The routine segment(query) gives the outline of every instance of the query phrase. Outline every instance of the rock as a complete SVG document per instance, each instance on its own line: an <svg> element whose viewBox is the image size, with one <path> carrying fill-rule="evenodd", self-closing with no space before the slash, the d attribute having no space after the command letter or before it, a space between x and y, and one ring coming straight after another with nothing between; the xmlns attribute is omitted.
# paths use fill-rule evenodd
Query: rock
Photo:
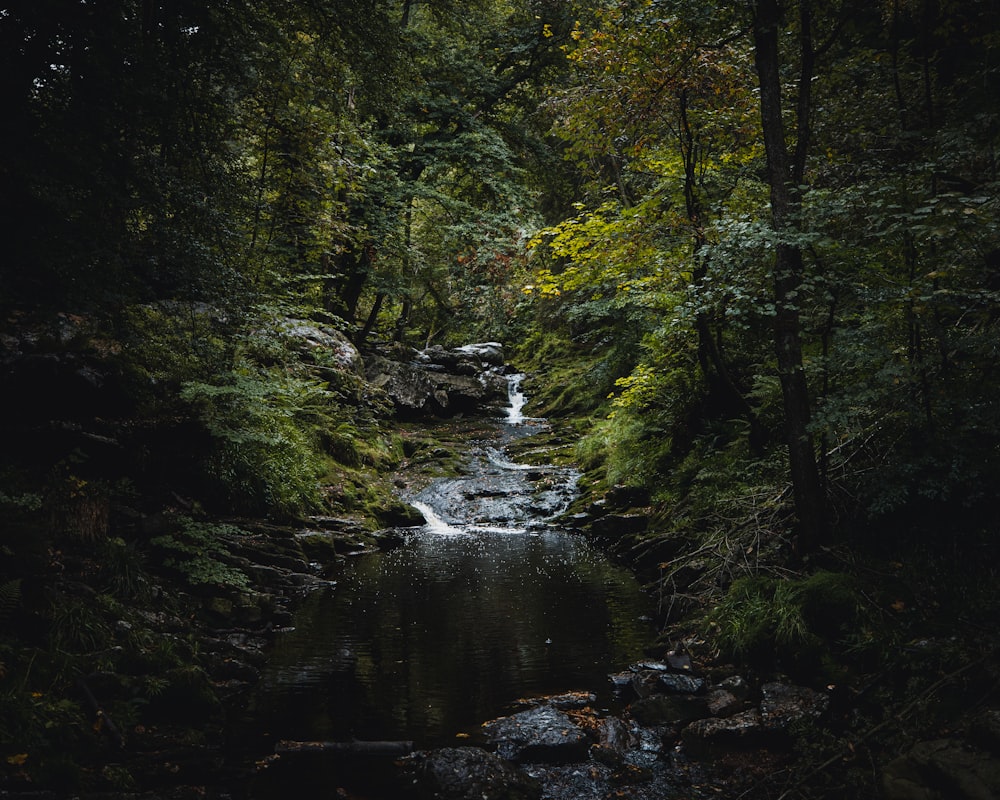
<svg viewBox="0 0 1000 800"><path fill-rule="evenodd" d="M719 682L719 688L723 689L731 693L741 700L745 700L749 697L750 689L749 684L743 676L739 675L732 675Z"/></svg>
<svg viewBox="0 0 1000 800"><path fill-rule="evenodd" d="M590 526L591 534L598 537L615 538L644 532L649 526L649 516L645 514L628 514L608 513L593 520Z"/></svg>
<svg viewBox="0 0 1000 800"><path fill-rule="evenodd" d="M281 333L297 342L300 350L310 355L313 361L321 363L325 360L332 360L340 369L359 375L364 372L364 364L360 353L347 336L337 329L305 320L290 318L283 321L279 327Z"/></svg>
<svg viewBox="0 0 1000 800"><path fill-rule="evenodd" d="M532 705L547 705L560 710L575 709L582 709L597 702L597 696L589 692L578 691L548 696L529 701Z"/></svg>
<svg viewBox="0 0 1000 800"><path fill-rule="evenodd" d="M892 761L882 771L882 786L887 800L996 800L1000 795L1000 760L985 752L969 748L957 741L944 739L918 743L905 755Z"/></svg>
<svg viewBox="0 0 1000 800"><path fill-rule="evenodd" d="M669 651L666 656L668 666L673 670L681 672L689 672L692 668L692 663L690 657L685 653L674 651Z"/></svg>
<svg viewBox="0 0 1000 800"><path fill-rule="evenodd" d="M503 367L505 363L503 348L502 344L497 342L486 342L465 345L455 349L459 352L490 366Z"/></svg>
<svg viewBox="0 0 1000 800"><path fill-rule="evenodd" d="M377 509L374 513L377 521L381 527L386 528L419 526L425 524L425 519L422 513L410 504L397 500L390 500L385 507Z"/></svg>
<svg viewBox="0 0 1000 800"><path fill-rule="evenodd" d="M405 417L435 416L449 416L475 410L485 403L505 400L507 396L507 380L494 366L483 367L483 362L471 359L468 355L438 348L430 348L420 353L414 353L414 360L406 362L390 359L378 354L369 357L366 373L369 381L372 385L383 390L393 402L399 414Z"/></svg>
<svg viewBox="0 0 1000 800"><path fill-rule="evenodd" d="M707 697L707 709L709 714L713 717L724 718L732 716L740 711L743 707L742 701L735 695L731 692L723 688L715 688L710 691Z"/></svg>
<svg viewBox="0 0 1000 800"><path fill-rule="evenodd" d="M565 763L586 760L589 743L586 732L564 712L548 707L540 707L486 723L483 727L487 740L494 745L499 756L508 760L519 762Z"/></svg>
<svg viewBox="0 0 1000 800"><path fill-rule="evenodd" d="M701 678L683 674L667 673L660 675L658 682L659 688L666 692L676 694L694 694L703 691L705 686L705 681Z"/></svg>
<svg viewBox="0 0 1000 800"><path fill-rule="evenodd" d="M762 716L756 708L724 718L707 718L694 721L682 731L682 737L685 743L695 750L703 748L708 745L731 745L750 746L760 742L765 732Z"/></svg>
<svg viewBox="0 0 1000 800"><path fill-rule="evenodd" d="M762 685L760 711L764 726L772 730L785 730L793 722L807 717L818 718L825 712L829 704L828 696L807 688L778 682Z"/></svg>
<svg viewBox="0 0 1000 800"><path fill-rule="evenodd" d="M417 752L402 761L401 766L405 774L412 775L415 783L424 795L442 800L534 800L542 795L539 783L495 755L476 747L459 748L443 748L435 750Z"/></svg>
<svg viewBox="0 0 1000 800"><path fill-rule="evenodd" d="M618 697L622 697L633 693L633 674L630 672L623 672L608 675L613 694Z"/></svg>

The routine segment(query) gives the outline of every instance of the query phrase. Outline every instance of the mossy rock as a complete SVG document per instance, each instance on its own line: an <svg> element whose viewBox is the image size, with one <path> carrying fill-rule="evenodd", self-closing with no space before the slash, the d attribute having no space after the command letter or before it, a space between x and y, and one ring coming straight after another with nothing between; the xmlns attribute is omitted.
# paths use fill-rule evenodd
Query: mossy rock
<svg viewBox="0 0 1000 800"><path fill-rule="evenodd" d="M373 514L379 525L384 528L397 527L411 527L423 525L425 521L422 513L412 506L399 500L391 500L383 507L374 510Z"/></svg>
<svg viewBox="0 0 1000 800"><path fill-rule="evenodd" d="M308 560L324 564L328 564L334 562L340 558L343 547L339 544L337 535L329 532L313 532L299 535L298 540L303 553Z"/></svg>

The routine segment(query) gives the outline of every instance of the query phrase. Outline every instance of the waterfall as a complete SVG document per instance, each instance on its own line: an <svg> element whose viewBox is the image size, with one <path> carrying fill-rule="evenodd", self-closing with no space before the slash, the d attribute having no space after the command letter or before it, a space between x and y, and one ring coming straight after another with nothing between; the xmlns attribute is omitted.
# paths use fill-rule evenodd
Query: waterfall
<svg viewBox="0 0 1000 800"><path fill-rule="evenodd" d="M450 535L458 535L466 533L463 529L453 526L442 520L430 506L420 501L411 501L411 505L423 514L428 531L439 534Z"/></svg>
<svg viewBox="0 0 1000 800"><path fill-rule="evenodd" d="M521 383L525 376L524 374L515 374L508 377L508 394L509 404L507 420L508 424L516 425L522 423L525 419L522 412L523 407L526 402L526 398L521 389Z"/></svg>

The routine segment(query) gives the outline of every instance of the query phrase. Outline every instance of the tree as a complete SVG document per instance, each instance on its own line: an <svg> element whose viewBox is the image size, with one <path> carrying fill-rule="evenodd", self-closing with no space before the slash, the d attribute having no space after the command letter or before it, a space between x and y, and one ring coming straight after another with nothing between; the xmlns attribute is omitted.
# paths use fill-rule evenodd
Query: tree
<svg viewBox="0 0 1000 800"><path fill-rule="evenodd" d="M799 525L799 552L809 553L825 540L828 523L824 488L821 483L811 428L811 409L802 353L802 328L799 310L804 273L801 245L796 242L797 221L801 213L801 199L806 159L810 144L811 89L815 56L812 37L810 0L800 0L799 37L800 47L797 80L796 123L793 153L788 152L782 108L782 89L780 52L781 12L777 0L759 0L754 4L753 33L756 67L758 76L763 141L766 150L772 224L776 235L773 286L775 307L774 343L784 402L784 420L790 470Z"/></svg>

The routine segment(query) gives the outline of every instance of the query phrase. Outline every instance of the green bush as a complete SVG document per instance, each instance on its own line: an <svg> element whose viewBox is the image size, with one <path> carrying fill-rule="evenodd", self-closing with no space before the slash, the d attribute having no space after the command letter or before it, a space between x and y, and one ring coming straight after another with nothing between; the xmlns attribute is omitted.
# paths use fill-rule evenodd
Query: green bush
<svg viewBox="0 0 1000 800"><path fill-rule="evenodd" d="M788 667L805 662L818 663L835 642L844 642L850 638L859 621L863 605L862 596L854 578L842 573L820 571L805 577L792 579L760 574L745 576L735 580L710 617L710 625L715 631L719 648L727 656L755 665Z"/></svg>
<svg viewBox="0 0 1000 800"><path fill-rule="evenodd" d="M323 468L316 435L318 417L324 417L326 399L321 384L268 372L257 372L248 370L227 372L215 382L188 382L182 389L181 396L191 407L215 442L202 467L208 481L219 484L232 507L245 512L295 515L321 506L318 479Z"/></svg>

